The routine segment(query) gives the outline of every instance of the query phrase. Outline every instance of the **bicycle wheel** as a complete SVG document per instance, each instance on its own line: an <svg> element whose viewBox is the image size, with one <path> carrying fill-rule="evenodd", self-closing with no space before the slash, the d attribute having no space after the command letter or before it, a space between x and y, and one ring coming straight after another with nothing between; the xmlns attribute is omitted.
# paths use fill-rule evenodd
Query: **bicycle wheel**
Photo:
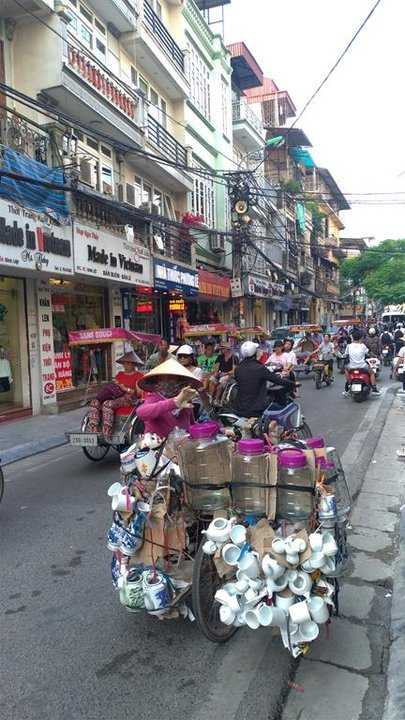
<svg viewBox="0 0 405 720"><path fill-rule="evenodd" d="M2 468L0 466L0 502L1 502L4 492L4 488L5 484L4 480L4 476Z"/></svg>
<svg viewBox="0 0 405 720"><path fill-rule="evenodd" d="M219 604L214 598L216 592L224 582L224 579L219 578L212 556L207 555L202 551L203 542L202 542L195 557L193 567L192 598L193 611L199 627L204 636L212 642L220 643L225 642L233 636L238 628L233 626L228 626L221 622L219 615Z"/></svg>
<svg viewBox="0 0 405 720"><path fill-rule="evenodd" d="M296 433L297 439L306 439L312 437L312 432L309 426L306 422L303 422L301 426L297 429Z"/></svg>
<svg viewBox="0 0 405 720"><path fill-rule="evenodd" d="M90 446L86 446L82 447L85 456L90 460L94 462L98 462L104 459L109 451L111 445L102 444L100 445ZM86 418L82 426L82 431L85 432L88 424L88 419Z"/></svg>

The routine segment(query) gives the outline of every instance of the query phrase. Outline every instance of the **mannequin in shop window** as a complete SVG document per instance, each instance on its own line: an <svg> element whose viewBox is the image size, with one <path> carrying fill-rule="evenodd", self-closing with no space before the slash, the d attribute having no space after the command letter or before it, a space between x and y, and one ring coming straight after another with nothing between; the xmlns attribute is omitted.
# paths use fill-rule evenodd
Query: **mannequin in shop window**
<svg viewBox="0 0 405 720"><path fill-rule="evenodd" d="M11 366L10 362L7 356L7 351L2 345L0 348L0 393L9 392L11 388L11 384L13 381Z"/></svg>
<svg viewBox="0 0 405 720"><path fill-rule="evenodd" d="M118 394L121 389L121 394L117 397L103 400L102 389L99 397L90 402L88 431L96 433L100 432L100 423L101 425L101 433L107 438L111 437L114 423L114 416L116 408L126 407L130 408L138 402L142 394L138 387L138 381L143 377L143 373L138 370L138 366L142 364L140 359L133 351L129 351L116 361L123 366L123 371L118 372L113 385L116 389Z"/></svg>

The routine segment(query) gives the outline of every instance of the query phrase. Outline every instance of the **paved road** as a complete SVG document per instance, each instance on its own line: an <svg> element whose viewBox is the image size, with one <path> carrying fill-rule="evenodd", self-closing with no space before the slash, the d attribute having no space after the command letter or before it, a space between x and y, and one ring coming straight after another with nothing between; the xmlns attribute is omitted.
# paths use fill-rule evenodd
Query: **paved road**
<svg viewBox="0 0 405 720"><path fill-rule="evenodd" d="M0 566L1 580L0 613L1 716L10 720L120 720L137 717L145 720L174 717L178 720L201 720L208 717L224 720L271 719L276 714L281 693L286 689L290 668L290 659L277 640L266 633L239 632L226 646L216 646L203 639L194 625L180 621L161 623L152 617L128 615L119 605L110 583L109 568L110 553L106 550L104 535L110 519L105 491L118 474L114 455L98 466L89 464L79 450L63 447L7 467L6 495L0 509ZM333 387L316 391L312 380L304 379L301 393L307 419L314 432L323 434L343 452L372 402L357 405L341 396L343 381L340 376Z"/></svg>

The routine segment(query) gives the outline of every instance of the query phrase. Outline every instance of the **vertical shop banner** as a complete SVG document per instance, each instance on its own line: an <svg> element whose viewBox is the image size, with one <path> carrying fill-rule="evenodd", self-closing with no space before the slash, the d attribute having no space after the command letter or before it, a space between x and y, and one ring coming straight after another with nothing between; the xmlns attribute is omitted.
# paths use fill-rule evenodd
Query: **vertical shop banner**
<svg viewBox="0 0 405 720"><path fill-rule="evenodd" d="M41 367L41 375L42 403L46 405L56 402L56 388L53 335L51 293L49 288L39 283L38 288L38 319Z"/></svg>
<svg viewBox="0 0 405 720"><path fill-rule="evenodd" d="M72 360L70 351L55 353L54 357L55 365L55 370L56 390L57 392L73 388L72 367Z"/></svg>

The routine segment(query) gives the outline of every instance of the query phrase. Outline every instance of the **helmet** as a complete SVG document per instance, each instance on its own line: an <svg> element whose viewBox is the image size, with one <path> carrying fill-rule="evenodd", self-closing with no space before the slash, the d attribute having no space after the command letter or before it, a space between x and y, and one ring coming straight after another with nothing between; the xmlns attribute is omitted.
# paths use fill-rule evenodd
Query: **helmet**
<svg viewBox="0 0 405 720"><path fill-rule="evenodd" d="M242 359L250 358L255 356L259 347L259 344L252 341L245 341L241 346L240 350L241 352Z"/></svg>
<svg viewBox="0 0 405 720"><path fill-rule="evenodd" d="M188 344L184 344L178 348L176 355L190 355L188 356L194 355L194 353L193 348L189 345Z"/></svg>
<svg viewBox="0 0 405 720"><path fill-rule="evenodd" d="M403 329L403 324L401 323L397 323L396 328L399 329Z"/></svg>
<svg viewBox="0 0 405 720"><path fill-rule="evenodd" d="M376 329L374 327L370 327L368 332L370 336L374 336L376 333Z"/></svg>

